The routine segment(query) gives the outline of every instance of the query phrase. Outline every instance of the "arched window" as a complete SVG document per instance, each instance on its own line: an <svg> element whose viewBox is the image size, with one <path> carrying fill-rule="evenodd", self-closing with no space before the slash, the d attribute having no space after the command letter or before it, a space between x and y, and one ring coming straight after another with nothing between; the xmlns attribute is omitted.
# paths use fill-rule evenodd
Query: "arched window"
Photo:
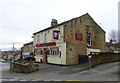
<svg viewBox="0 0 120 83"><path fill-rule="evenodd" d="M89 32L87 39L87 44L90 48L92 45L92 36Z"/></svg>

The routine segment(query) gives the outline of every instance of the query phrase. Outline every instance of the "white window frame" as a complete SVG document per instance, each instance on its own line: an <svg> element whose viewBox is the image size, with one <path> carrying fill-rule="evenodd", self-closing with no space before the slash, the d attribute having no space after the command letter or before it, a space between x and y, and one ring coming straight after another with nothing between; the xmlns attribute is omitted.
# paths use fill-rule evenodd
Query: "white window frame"
<svg viewBox="0 0 120 83"><path fill-rule="evenodd" d="M50 48L50 53L48 53L52 56L59 56L59 47L54 47L56 48Z"/></svg>
<svg viewBox="0 0 120 83"><path fill-rule="evenodd" d="M87 40L87 44L90 48L92 45L92 36L93 35L89 34L88 35L89 40ZM89 39L89 37L90 37L90 38ZM89 42L89 43L88 44L88 42Z"/></svg>
<svg viewBox="0 0 120 83"><path fill-rule="evenodd" d="M40 41L40 35L37 35L37 42L39 45Z"/></svg>
<svg viewBox="0 0 120 83"><path fill-rule="evenodd" d="M35 55L40 55L40 49L36 49L35 51Z"/></svg>
<svg viewBox="0 0 120 83"><path fill-rule="evenodd" d="M44 41L48 40L47 39L47 33L44 33Z"/></svg>

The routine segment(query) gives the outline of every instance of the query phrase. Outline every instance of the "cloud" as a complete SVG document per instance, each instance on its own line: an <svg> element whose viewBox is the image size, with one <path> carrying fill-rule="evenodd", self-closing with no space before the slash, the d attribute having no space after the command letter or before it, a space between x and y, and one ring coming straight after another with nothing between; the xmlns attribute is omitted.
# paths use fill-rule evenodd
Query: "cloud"
<svg viewBox="0 0 120 83"><path fill-rule="evenodd" d="M4 43L5 44L1 43L0 44L0 50L4 51L7 50L12 50L13 48L13 43L11 42L6 43L8 42ZM18 42L15 42L14 45L15 48L19 49L24 45Z"/></svg>
<svg viewBox="0 0 120 83"><path fill-rule="evenodd" d="M117 2L120 0L0 0L0 39L2 46L0 45L2 48L4 44L7 48L7 46L12 45L13 42L20 46L17 47L19 47L23 45L19 43L26 43L33 40L31 37L33 33L37 32L37 31L41 30L50 26L51 19L57 19L59 23L65 21L69 20L76 17L80 16L83 14L88 12L93 18L107 33L108 34L111 29L113 29L117 28Z"/></svg>

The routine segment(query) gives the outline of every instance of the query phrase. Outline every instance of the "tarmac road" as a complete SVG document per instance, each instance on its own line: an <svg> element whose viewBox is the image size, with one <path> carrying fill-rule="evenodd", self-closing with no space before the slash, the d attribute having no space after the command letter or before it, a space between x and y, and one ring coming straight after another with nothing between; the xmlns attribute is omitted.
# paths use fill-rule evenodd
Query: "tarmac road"
<svg viewBox="0 0 120 83"><path fill-rule="evenodd" d="M2 73L2 78L5 79L9 78L10 79L16 79L20 80L18 79L27 80L37 80L42 81L40 80L49 81L62 81L60 80L65 81L119 81L118 76L118 63L120 63L120 62L113 62L111 63L103 64L95 67L91 69L85 69L87 68L87 64L78 65L72 66L61 66L57 65L45 64L40 64L39 69L38 71L32 73L26 74L20 73L10 72L9 69L5 70L2 71L3 75Z"/></svg>

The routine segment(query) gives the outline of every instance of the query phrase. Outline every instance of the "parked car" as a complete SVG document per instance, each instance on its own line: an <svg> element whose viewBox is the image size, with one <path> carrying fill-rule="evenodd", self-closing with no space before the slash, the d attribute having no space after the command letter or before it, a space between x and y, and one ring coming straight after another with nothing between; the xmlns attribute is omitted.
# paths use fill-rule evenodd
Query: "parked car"
<svg viewBox="0 0 120 83"><path fill-rule="evenodd" d="M0 62L5 62L3 63L7 62L3 59L0 59Z"/></svg>

